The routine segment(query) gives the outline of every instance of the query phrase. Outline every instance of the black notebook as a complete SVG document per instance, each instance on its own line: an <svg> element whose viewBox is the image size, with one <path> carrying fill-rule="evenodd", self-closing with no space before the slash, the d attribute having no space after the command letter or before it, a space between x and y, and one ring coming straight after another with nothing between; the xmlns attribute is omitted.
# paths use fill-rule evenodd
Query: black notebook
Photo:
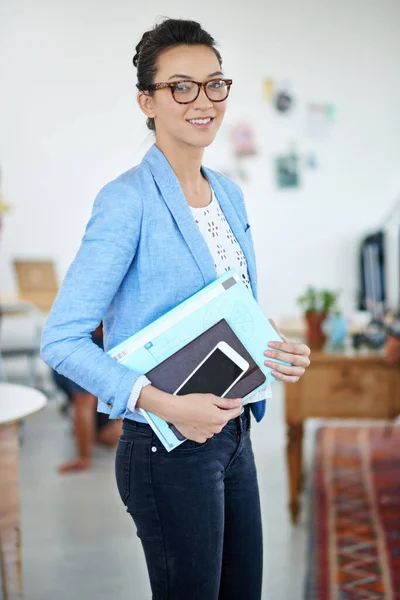
<svg viewBox="0 0 400 600"><path fill-rule="evenodd" d="M228 344L249 363L249 368L226 395L227 398L241 398L252 392L266 381L266 377L224 318L170 357L145 374L154 386L168 393L174 393L178 388L217 344L222 341Z"/></svg>

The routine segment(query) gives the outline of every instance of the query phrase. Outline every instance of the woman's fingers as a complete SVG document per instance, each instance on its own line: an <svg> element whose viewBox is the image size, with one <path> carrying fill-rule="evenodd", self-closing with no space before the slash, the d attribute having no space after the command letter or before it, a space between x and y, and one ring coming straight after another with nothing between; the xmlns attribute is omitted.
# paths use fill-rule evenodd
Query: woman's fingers
<svg viewBox="0 0 400 600"><path fill-rule="evenodd" d="M272 371L273 376L277 379L283 381L281 382L290 383L296 383L300 380L300 376L296 376L286 375L276 371Z"/></svg>
<svg viewBox="0 0 400 600"><path fill-rule="evenodd" d="M268 346L277 350L288 353L300 355L305 356L309 356L311 351L305 344L296 342L269 342Z"/></svg>
<svg viewBox="0 0 400 600"><path fill-rule="evenodd" d="M237 407L241 408L242 400L241 398L236 399L224 398L216 396L212 396L212 403L219 408L222 409L226 410L231 409L236 409Z"/></svg>
<svg viewBox="0 0 400 600"><path fill-rule="evenodd" d="M310 360L307 355L303 355L286 353L282 354L282 351L267 350L263 354L270 359L283 360L293 365L293 366L308 367L310 364Z"/></svg>
<svg viewBox="0 0 400 600"><path fill-rule="evenodd" d="M273 369L273 375L277 373L290 376L299 377L303 375L305 371L305 367L301 367L284 365L276 363L273 361L265 361L265 365Z"/></svg>

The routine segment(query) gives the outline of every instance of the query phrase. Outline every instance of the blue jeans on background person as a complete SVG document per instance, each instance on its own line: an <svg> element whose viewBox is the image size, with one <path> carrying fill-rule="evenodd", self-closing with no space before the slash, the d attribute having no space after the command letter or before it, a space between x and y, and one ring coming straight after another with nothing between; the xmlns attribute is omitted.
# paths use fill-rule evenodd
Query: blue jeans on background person
<svg viewBox="0 0 400 600"><path fill-rule="evenodd" d="M116 478L120 496L135 524L144 549L154 600L260 600L262 584L262 527L257 477L250 436L250 412L247 406L241 416L229 422L221 432L202 445L188 440L168 454L149 425L125 419L116 455Z"/></svg>

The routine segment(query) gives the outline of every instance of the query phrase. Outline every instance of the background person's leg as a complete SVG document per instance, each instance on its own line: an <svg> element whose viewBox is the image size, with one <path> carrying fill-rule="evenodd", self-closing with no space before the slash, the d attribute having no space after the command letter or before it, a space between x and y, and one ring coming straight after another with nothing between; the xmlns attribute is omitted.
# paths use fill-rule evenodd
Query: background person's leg
<svg viewBox="0 0 400 600"><path fill-rule="evenodd" d="M97 398L88 392L76 392L72 394L73 402L74 424L74 431L77 450L77 457L67 462L59 467L59 473L65 473L80 470L84 470L89 468L91 464L92 453L95 436L95 414L97 403Z"/></svg>
<svg viewBox="0 0 400 600"><path fill-rule="evenodd" d="M122 420L118 419L109 419L109 415L102 413L96 411L96 424L97 436L96 441L99 443L111 448L116 446L118 442L119 438L122 434Z"/></svg>

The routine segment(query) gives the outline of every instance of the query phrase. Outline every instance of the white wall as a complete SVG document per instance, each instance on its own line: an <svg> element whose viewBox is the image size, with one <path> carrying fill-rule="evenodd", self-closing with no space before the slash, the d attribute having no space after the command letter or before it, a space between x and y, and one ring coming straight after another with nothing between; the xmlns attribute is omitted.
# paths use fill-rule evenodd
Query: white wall
<svg viewBox="0 0 400 600"><path fill-rule="evenodd" d="M206 164L216 168L227 168L231 153L226 142L229 125L240 119L254 123L261 154L249 164L251 179L244 187L258 258L261 304L266 311L277 318L295 312L295 298L309 282L342 289L345 309L355 306L357 251L361 234L379 224L400 188L400 35L400 3L396 0L355 0L351 3L340 0L298 2L294 0L203 1L194 5L182 0L170 0L168 11L164 2L138 3L125 0L35 0L9 0L0 4L0 162L3 172L3 192L15 210L6 220L0 247L0 288L3 293L15 289L9 260L14 256L54 256L61 278L75 254L95 195L103 184L138 161L148 146L148 135L143 118L135 104L135 72L131 63L134 47L143 32L161 15L198 19L217 39L223 52L226 74L235 79L227 119L214 146L206 152ZM271 158L295 140L300 151L314 150L320 161L319 171L306 171L300 191L277 191L274 182ZM269 76L291 81L297 94L297 106L291 118L279 117L261 98L261 80ZM305 136L305 107L308 101L333 102L337 108L337 123L327 141L315 142Z"/></svg>

